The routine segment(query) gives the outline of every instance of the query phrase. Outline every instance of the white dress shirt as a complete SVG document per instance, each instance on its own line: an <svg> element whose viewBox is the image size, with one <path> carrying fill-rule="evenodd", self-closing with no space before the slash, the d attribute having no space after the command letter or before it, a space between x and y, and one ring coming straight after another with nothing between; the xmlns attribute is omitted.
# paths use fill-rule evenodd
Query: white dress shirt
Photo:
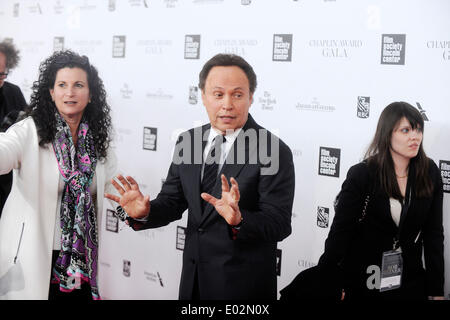
<svg viewBox="0 0 450 320"><path fill-rule="evenodd" d="M240 128L233 131L232 133L228 131L225 136L225 140L221 147L221 157L219 162L218 173L220 172L231 148L242 128ZM215 128L211 127L207 142L203 154L203 159L206 159L211 148L214 140L216 136L221 135L220 131L216 130ZM203 179L204 164L205 160L203 162L201 174L201 179Z"/></svg>
<svg viewBox="0 0 450 320"><path fill-rule="evenodd" d="M399 200L392 198L390 198L390 209L392 218L394 222L397 226L399 226L400 218L401 217L402 205Z"/></svg>

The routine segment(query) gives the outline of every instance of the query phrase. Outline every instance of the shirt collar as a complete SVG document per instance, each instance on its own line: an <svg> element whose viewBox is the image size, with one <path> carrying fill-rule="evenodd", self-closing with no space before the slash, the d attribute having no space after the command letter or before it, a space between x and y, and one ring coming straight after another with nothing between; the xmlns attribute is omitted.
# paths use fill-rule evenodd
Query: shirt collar
<svg viewBox="0 0 450 320"><path fill-rule="evenodd" d="M227 132L226 136L225 134L225 139L227 143L234 143L235 140L238 135L242 129L243 128L238 128L240 129L237 129L232 132ZM208 143L211 144L215 137L221 134L220 131L219 131L211 126L211 129L208 138Z"/></svg>

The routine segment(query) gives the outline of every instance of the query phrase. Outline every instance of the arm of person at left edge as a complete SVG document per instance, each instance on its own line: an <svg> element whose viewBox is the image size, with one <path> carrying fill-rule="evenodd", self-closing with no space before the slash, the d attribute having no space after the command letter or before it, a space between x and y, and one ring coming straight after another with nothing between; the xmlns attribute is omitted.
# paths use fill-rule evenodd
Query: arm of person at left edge
<svg viewBox="0 0 450 320"><path fill-rule="evenodd" d="M434 186L432 202L432 205L423 229L424 256L426 273L426 292L430 299L442 299L444 294L443 286L444 286L444 253L443 213L443 185L439 169L434 162L430 159L430 172Z"/></svg>

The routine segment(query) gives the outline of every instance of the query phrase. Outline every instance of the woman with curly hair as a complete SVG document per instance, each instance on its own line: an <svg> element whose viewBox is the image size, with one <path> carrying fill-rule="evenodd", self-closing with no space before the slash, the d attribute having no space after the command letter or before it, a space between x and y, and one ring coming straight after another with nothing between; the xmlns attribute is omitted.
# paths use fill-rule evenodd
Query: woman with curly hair
<svg viewBox="0 0 450 320"><path fill-rule="evenodd" d="M88 58L68 50L57 52L41 63L39 79L33 85L33 92L31 96L29 117L11 126L6 133L0 133L0 174L13 169L14 177L11 193L5 205L0 224L0 299L40 299L77 298L100 299L97 283L97 274L100 228L103 209L103 195L115 173L116 161L110 149L111 122L110 111L103 84L95 67L90 64Z"/></svg>

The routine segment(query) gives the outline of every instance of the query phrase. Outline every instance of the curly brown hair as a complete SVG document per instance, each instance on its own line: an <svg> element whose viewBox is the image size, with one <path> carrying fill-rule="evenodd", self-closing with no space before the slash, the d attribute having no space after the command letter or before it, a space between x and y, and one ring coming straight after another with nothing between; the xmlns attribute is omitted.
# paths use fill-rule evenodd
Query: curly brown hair
<svg viewBox="0 0 450 320"><path fill-rule="evenodd" d="M104 159L107 155L107 151L111 141L111 133L112 127L110 113L110 107L106 100L106 92L104 88L103 81L99 78L97 69L89 63L89 59L70 50L56 52L40 64L39 70L40 72L38 80L33 83L32 92L30 103L31 115L36 125L39 137L39 145L42 146L53 141L56 133L56 120L55 115L57 108L51 98L50 91L54 86L57 72L61 69L66 68L79 68L83 70L87 73L88 83L91 99L86 108L83 115L83 119L87 122L92 133L95 144L95 149L99 158Z"/></svg>

